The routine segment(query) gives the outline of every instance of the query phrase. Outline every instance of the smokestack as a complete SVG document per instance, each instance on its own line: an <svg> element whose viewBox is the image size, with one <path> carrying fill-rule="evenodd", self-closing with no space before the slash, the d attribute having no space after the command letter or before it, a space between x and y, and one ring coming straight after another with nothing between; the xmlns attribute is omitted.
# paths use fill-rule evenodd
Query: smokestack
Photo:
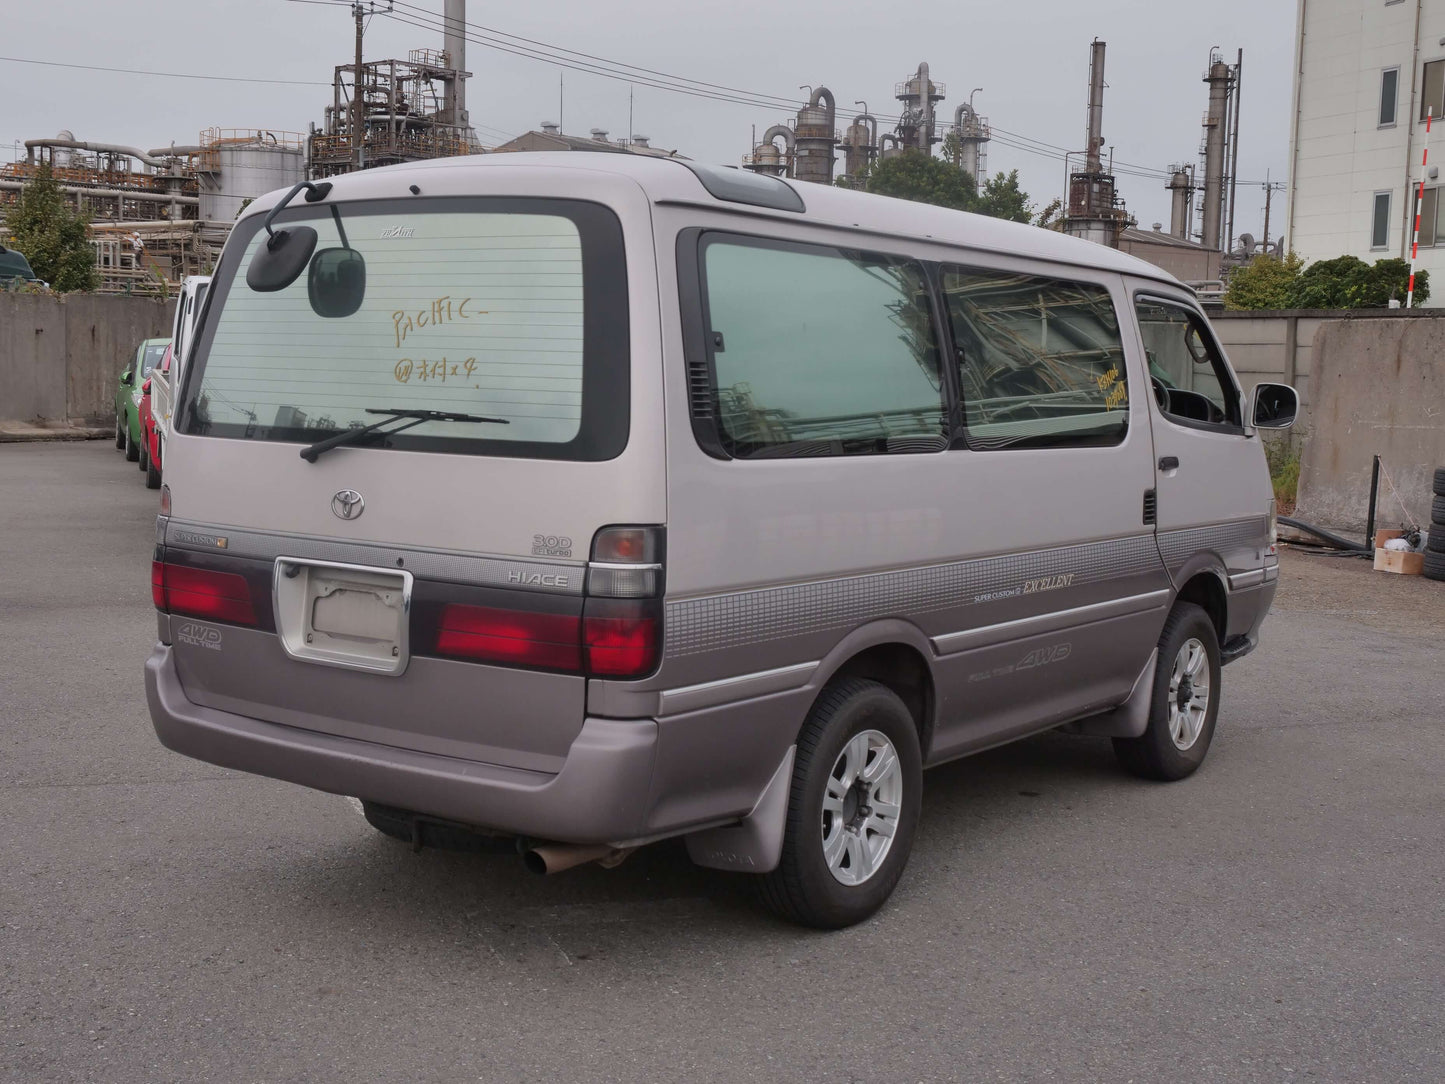
<svg viewBox="0 0 1445 1084"><path fill-rule="evenodd" d="M1088 114L1087 157L1086 171L1092 173L1102 173L1102 163L1100 153L1103 143L1102 126L1104 80L1105 42L1095 39L1091 47L1090 82Z"/></svg>
<svg viewBox="0 0 1445 1084"><path fill-rule="evenodd" d="M1191 186L1190 177L1183 168L1174 171L1166 187L1171 193L1170 235L1182 239L1188 239L1190 226L1189 219L1189 209Z"/></svg>
<svg viewBox="0 0 1445 1084"><path fill-rule="evenodd" d="M1205 118L1205 163L1202 244L1210 249L1223 249L1222 231L1223 217L1225 155L1228 113L1233 77L1230 67L1220 59L1214 59L1204 80L1209 86L1208 111Z"/></svg>
<svg viewBox="0 0 1445 1084"><path fill-rule="evenodd" d="M452 123L463 128L469 126L465 100L465 79L459 74L466 70L466 0L444 0L444 46L450 67L459 73L456 79L447 87L445 107L450 115Z"/></svg>

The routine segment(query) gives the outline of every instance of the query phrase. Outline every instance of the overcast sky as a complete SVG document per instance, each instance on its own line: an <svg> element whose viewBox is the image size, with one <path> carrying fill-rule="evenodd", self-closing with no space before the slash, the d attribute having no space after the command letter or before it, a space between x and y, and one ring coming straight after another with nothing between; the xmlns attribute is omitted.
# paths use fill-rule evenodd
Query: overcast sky
<svg viewBox="0 0 1445 1084"><path fill-rule="evenodd" d="M1244 51L1239 177L1236 232L1261 232L1264 176L1286 180L1295 8L1293 0L1217 0L1205 5L1166 0L1032 0L988 3L916 0L912 4L763 0L694 4L655 0L561 0L517 6L471 0L469 22L642 67L775 96L795 96L799 84L827 85L838 97L841 129L861 97L878 114L899 111L891 90L925 60L948 94L940 109L948 117L976 86L975 107L998 128L1069 150L1084 145L1089 43L1095 36L1107 41L1104 135L1118 162L1158 169L1197 158L1207 89L1201 81L1211 47ZM346 7L278 0L0 0L0 56L158 71L330 82L333 67L352 56L352 24ZM0 144L6 146L69 129L80 139L138 145L191 144L206 127L305 130L331 99L328 86L279 86L111 74L0 61L6 89L0 114ZM716 102L640 86L634 89L634 130L696 159L734 164L749 151L750 133L789 118L785 110ZM558 116L558 67L470 43L468 104L474 125L488 146ZM619 138L628 130L629 84L567 70L564 127L578 135L600 126ZM1062 160L995 142L987 151L989 172L1018 168L1023 186L1040 207L1063 190ZM379 16L370 21L366 59L404 58L410 48L441 48L440 34ZM1169 201L1161 179L1119 174L1119 190L1143 228L1168 219ZM411 0L439 15L442 0ZM1277 196L1271 234L1282 221L1282 198Z"/></svg>

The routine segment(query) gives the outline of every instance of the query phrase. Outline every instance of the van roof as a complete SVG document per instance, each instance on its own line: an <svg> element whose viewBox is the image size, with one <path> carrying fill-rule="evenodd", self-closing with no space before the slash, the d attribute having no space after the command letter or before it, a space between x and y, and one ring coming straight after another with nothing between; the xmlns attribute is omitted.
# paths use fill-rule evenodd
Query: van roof
<svg viewBox="0 0 1445 1084"><path fill-rule="evenodd" d="M1182 287L1177 278L1153 264L1096 243L1028 225L912 201L858 192L836 186L777 180L803 198L803 212L717 197L718 185L700 180L699 172L723 182L737 172L752 181L753 174L684 160L637 155L581 151L569 153L527 152L443 158L367 170L331 178L336 198L346 200L394 197L406 190L398 182L422 173L505 170L521 173L575 170L625 177L635 181L653 202L729 208L762 218L812 222L878 234L903 236L1135 275ZM270 209L285 192L280 190L257 199L247 208L247 216Z"/></svg>

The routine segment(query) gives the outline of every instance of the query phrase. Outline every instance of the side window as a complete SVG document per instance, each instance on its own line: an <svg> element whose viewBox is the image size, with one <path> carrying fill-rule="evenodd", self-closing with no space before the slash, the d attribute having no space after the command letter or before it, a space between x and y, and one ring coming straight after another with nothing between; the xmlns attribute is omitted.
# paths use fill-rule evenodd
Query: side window
<svg viewBox="0 0 1445 1084"><path fill-rule="evenodd" d="M1119 321L1107 289L1102 286L1000 271L945 266L943 274L944 301L953 333L968 442L973 448L994 448L1120 443L1127 432L1129 400Z"/></svg>
<svg viewBox="0 0 1445 1084"><path fill-rule="evenodd" d="M831 248L757 242L718 236L704 238L702 256L707 341L714 380L715 410L723 449L738 458L940 451L947 445L947 410L927 281L921 265L910 261Z"/></svg>
<svg viewBox="0 0 1445 1084"><path fill-rule="evenodd" d="M1137 313L1156 401L1161 411L1175 420L1236 428L1242 425L1238 392L1212 335L1202 317L1187 308L1142 298L1137 304Z"/></svg>

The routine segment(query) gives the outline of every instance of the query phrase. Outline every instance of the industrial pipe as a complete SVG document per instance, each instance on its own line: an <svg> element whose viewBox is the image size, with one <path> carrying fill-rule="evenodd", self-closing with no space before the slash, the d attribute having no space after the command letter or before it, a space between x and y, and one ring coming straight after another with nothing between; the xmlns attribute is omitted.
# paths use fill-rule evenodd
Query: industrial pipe
<svg viewBox="0 0 1445 1084"><path fill-rule="evenodd" d="M555 843L536 846L526 851L523 857L526 868L536 874L554 874L583 864L611 859L613 866L631 851L621 849L605 844L575 844Z"/></svg>
<svg viewBox="0 0 1445 1084"><path fill-rule="evenodd" d="M809 100L809 107L816 107L821 100L826 102L827 112L827 127L831 130L835 128L836 118L836 109L834 96L830 90L823 86L819 86L812 94Z"/></svg>
<svg viewBox="0 0 1445 1084"><path fill-rule="evenodd" d="M92 188L70 185L59 185L60 190L70 194L130 199L141 201L173 203L194 206L199 204L200 200L195 196L173 195L163 193L137 192L120 189L100 188ZM20 191L27 187L25 182L5 180L0 180L0 190Z"/></svg>
<svg viewBox="0 0 1445 1084"><path fill-rule="evenodd" d="M796 142L794 130L786 125L773 125L763 135L760 146L772 143L777 136L781 135L784 139L789 153L795 152Z"/></svg>
<svg viewBox="0 0 1445 1084"><path fill-rule="evenodd" d="M118 145L52 138L25 141L28 161L34 161L34 148L41 147L87 150L93 152L119 154L135 158L152 167L165 167L167 163L144 152L137 148Z"/></svg>
<svg viewBox="0 0 1445 1084"><path fill-rule="evenodd" d="M158 158L189 157L204 153L206 149L198 145L186 146L172 145L168 147L154 148L146 152L151 156Z"/></svg>
<svg viewBox="0 0 1445 1084"><path fill-rule="evenodd" d="M878 123L876 118L867 112L854 117L852 124L857 125L862 124L869 129L870 133L869 144L870 147L877 147L879 139L878 134Z"/></svg>

